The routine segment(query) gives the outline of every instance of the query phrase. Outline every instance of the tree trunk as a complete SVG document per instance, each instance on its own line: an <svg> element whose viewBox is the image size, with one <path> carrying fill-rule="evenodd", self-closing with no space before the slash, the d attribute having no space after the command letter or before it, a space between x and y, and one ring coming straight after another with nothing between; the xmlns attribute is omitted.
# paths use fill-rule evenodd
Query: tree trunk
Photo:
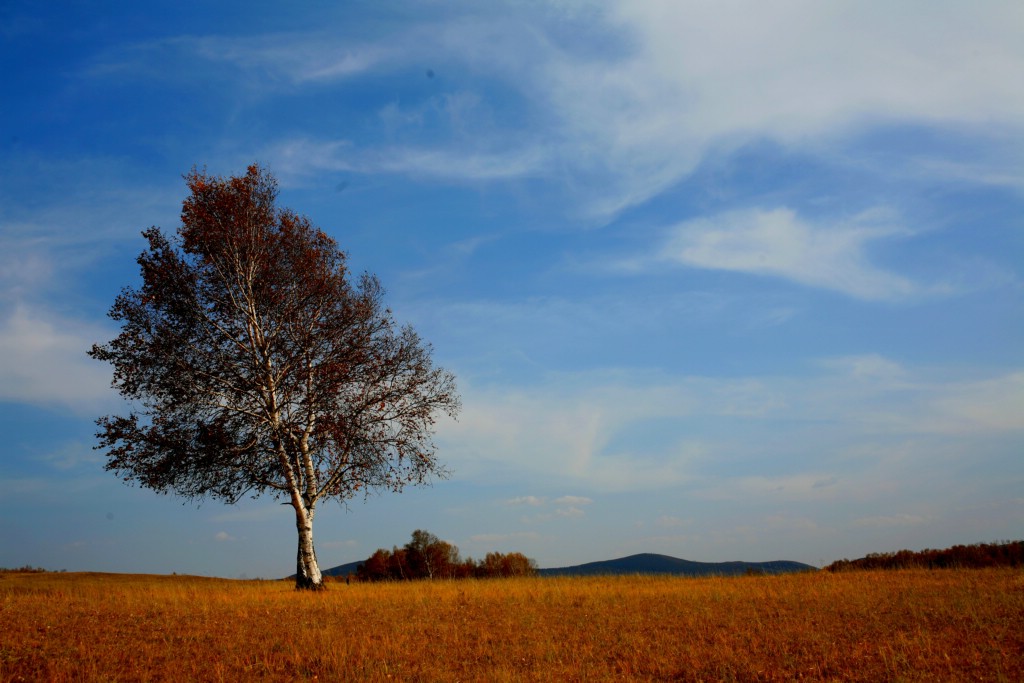
<svg viewBox="0 0 1024 683"><path fill-rule="evenodd" d="M298 534L298 544L296 578L296 590L321 590L325 588L320 570L316 558L313 540L313 510L308 511L300 506L296 506L296 519Z"/></svg>

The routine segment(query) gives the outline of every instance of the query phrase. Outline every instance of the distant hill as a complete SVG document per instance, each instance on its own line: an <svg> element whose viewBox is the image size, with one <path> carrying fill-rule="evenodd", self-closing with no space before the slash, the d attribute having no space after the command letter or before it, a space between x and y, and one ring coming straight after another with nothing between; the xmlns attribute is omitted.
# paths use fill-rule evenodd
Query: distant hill
<svg viewBox="0 0 1024 683"><path fill-rule="evenodd" d="M817 567L794 561L746 562L740 561L714 563L696 562L658 554L645 553L611 560L593 562L569 567L549 568L538 569L538 575L543 576L628 575L633 574L666 574L688 576L734 576L754 572L768 574L777 574L806 571L816 571ZM325 576L343 577L355 572L365 559L322 570Z"/></svg>
<svg viewBox="0 0 1024 683"><path fill-rule="evenodd" d="M740 561L713 563L691 561L658 554L644 553L612 560L600 561L567 567L538 569L538 573L543 576L567 576L645 574L667 574L689 576L735 576L753 572L769 574L776 574L805 571L816 571L817 567L794 561L746 562Z"/></svg>
<svg viewBox="0 0 1024 683"><path fill-rule="evenodd" d="M354 574L358 570L359 565L363 564L366 560L361 560L352 562L336 566L322 571L321 573L326 576L339 577L344 577L350 574Z"/></svg>

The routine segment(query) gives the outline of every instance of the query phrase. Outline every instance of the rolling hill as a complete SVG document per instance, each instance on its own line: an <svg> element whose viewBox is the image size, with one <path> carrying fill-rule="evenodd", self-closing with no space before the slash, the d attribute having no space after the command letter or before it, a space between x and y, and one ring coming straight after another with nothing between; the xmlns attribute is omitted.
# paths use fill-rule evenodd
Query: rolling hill
<svg viewBox="0 0 1024 683"><path fill-rule="evenodd" d="M569 567L538 569L541 576L569 576L640 574L669 574L689 576L707 576L711 575L730 576L742 575L751 572L774 574L804 571L814 571L818 568L803 563L791 561L749 562L739 561L712 563L691 561L658 554L645 553L611 560L593 562Z"/></svg>
<svg viewBox="0 0 1024 683"><path fill-rule="evenodd" d="M358 561L352 562L336 566L322 571L323 576L344 577L350 574L354 574L357 570L359 566L363 564L366 560L360 560Z"/></svg>

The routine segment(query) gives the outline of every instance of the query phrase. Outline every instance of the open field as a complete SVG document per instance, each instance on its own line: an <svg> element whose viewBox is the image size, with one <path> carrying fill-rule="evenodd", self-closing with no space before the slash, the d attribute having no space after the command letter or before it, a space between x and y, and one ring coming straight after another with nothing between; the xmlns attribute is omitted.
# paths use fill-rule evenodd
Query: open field
<svg viewBox="0 0 1024 683"><path fill-rule="evenodd" d="M560 578L335 585L326 593L296 593L289 582L236 581L185 577L84 574L0 574L0 681L296 681L520 681L695 680L778 681L799 679L869 681L1024 680L1024 574L1018 569L826 573L732 578Z"/></svg>

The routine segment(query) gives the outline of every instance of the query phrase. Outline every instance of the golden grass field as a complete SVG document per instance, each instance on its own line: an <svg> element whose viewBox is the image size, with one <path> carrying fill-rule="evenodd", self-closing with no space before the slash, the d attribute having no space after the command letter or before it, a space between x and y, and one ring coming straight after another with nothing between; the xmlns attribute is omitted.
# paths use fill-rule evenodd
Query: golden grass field
<svg viewBox="0 0 1024 683"><path fill-rule="evenodd" d="M0 574L0 681L610 681L614 680L735 681L843 680L848 681L1024 680L1024 571L1002 569L828 573L732 578L613 577L508 579L349 585L334 582L325 593L296 593L290 582L221 580L190 577L87 574Z"/></svg>

